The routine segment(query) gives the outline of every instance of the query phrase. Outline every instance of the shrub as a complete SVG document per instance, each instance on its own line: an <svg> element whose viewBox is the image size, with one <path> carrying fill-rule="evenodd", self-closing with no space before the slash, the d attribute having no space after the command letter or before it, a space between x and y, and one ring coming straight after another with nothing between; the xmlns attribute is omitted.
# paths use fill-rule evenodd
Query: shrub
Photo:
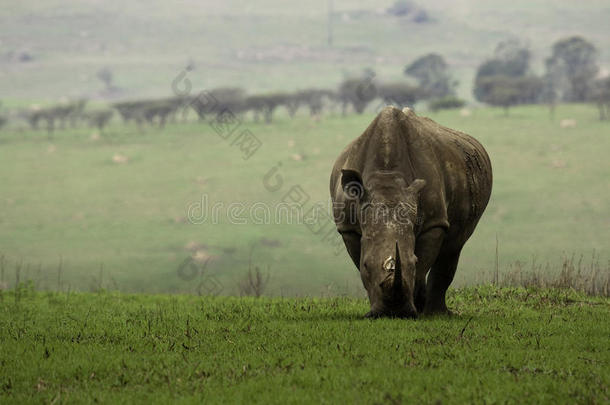
<svg viewBox="0 0 610 405"><path fill-rule="evenodd" d="M400 17L405 16L417 10L417 8L411 1L405 0L396 0L393 5L386 10L387 13L391 15Z"/></svg>
<svg viewBox="0 0 610 405"><path fill-rule="evenodd" d="M245 101L245 108L254 112L256 121L258 118L259 114L263 114L266 123L272 122L272 117L274 112L277 107L285 103L289 95L282 93L270 93L268 94L255 95L248 97Z"/></svg>
<svg viewBox="0 0 610 405"><path fill-rule="evenodd" d="M108 110L103 110L91 111L86 114L88 120L90 125L97 128L102 132L104 128L109 123L115 111L107 109Z"/></svg>
<svg viewBox="0 0 610 405"><path fill-rule="evenodd" d="M330 99L332 100L337 98L337 96L332 90L318 89L307 89L299 92L300 100L309 107L310 116L314 116L319 115L322 111L324 104L325 99Z"/></svg>
<svg viewBox="0 0 610 405"><path fill-rule="evenodd" d="M418 82L419 87L423 90L422 97L427 98L440 98L455 94L455 88L458 83L451 76L448 65L442 56L434 53L431 53L420 57L404 68L404 74L415 78Z"/></svg>
<svg viewBox="0 0 610 405"><path fill-rule="evenodd" d="M539 77L533 76L514 77L501 75L495 76L486 76L478 79L475 84L478 94L477 98L481 101L491 105L504 107L507 111L510 106L521 104L535 103L539 100L544 84L543 80Z"/></svg>
<svg viewBox="0 0 610 405"><path fill-rule="evenodd" d="M377 97L377 89L371 76L366 76L361 78L352 78L344 80L339 86L338 95L343 107L343 114L346 114L346 107L351 104L356 112L356 113L361 114L369 103Z"/></svg>
<svg viewBox="0 0 610 405"><path fill-rule="evenodd" d="M422 92L420 88L404 83L399 82L381 83L377 88L377 94L387 105L395 105L400 107L409 106L413 106L422 96Z"/></svg>
<svg viewBox="0 0 610 405"><path fill-rule="evenodd" d="M429 108L433 111L437 111L447 109L454 109L463 107L465 105L465 101L454 96L449 96L441 98L432 100L429 103Z"/></svg>
<svg viewBox="0 0 610 405"><path fill-rule="evenodd" d="M610 119L610 76L602 79L598 79L594 84L590 97L591 101L597 104L599 110L600 120L606 120Z"/></svg>
<svg viewBox="0 0 610 405"><path fill-rule="evenodd" d="M246 93L243 89L235 87L220 87L200 94L194 97L189 104L197 114L201 121L208 115L218 115L222 114L228 110L234 114L238 114L247 110Z"/></svg>
<svg viewBox="0 0 610 405"><path fill-rule="evenodd" d="M301 92L296 92L298 93L290 94L286 95L286 97L284 101L284 105L286 108L290 117L293 118L299 108L304 102L303 96Z"/></svg>

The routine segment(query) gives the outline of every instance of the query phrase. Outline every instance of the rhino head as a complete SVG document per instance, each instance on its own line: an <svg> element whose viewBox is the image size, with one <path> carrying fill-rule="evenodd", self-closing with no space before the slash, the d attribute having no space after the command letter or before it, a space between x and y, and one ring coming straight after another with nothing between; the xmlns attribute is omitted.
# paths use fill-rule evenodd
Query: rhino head
<svg viewBox="0 0 610 405"><path fill-rule="evenodd" d="M415 226L417 219L417 208L420 190L426 185L425 180L417 179L408 184L400 173L380 171L367 176L365 185L357 172L349 170L342 170L342 185L346 198L352 205L354 214L360 230L360 263L359 268L362 281L368 295L371 307L367 317L416 317L414 301L414 289L417 258L414 253L415 245Z"/></svg>

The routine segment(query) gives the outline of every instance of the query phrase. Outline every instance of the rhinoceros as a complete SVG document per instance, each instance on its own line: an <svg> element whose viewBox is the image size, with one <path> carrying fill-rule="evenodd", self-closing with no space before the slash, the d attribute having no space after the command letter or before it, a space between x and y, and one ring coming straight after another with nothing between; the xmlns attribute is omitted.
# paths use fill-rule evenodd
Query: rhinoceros
<svg viewBox="0 0 610 405"><path fill-rule="evenodd" d="M454 277L462 248L473 232L489 200L492 186L492 170L489 157L480 143L469 135L440 125L430 119L418 116L408 108L384 107L364 132L346 147L335 162L330 179L330 191L333 202L333 213L337 229L341 235L348 253L359 271L370 302L370 310L366 317L415 317L419 314L449 313L445 299L446 292Z"/></svg>

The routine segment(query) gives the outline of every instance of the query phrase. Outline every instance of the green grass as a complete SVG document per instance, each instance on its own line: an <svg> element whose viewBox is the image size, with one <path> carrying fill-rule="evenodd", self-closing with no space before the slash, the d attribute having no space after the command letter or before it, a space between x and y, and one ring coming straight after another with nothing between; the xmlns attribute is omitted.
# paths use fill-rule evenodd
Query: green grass
<svg viewBox="0 0 610 405"><path fill-rule="evenodd" d="M449 304L456 316L411 320L363 320L368 303L358 298L314 298L292 299L125 295L117 293L75 294L34 292L26 287L0 295L0 402L5 403L271 403L440 403L444 404L567 403L600 404L609 402L610 352L608 348L610 300L588 297L566 290L499 289L489 286L450 291Z"/></svg>
<svg viewBox="0 0 610 405"><path fill-rule="evenodd" d="M0 255L5 255L3 280L14 286L17 266L21 261L20 280L33 279L41 289L94 290L100 288L118 288L126 292L196 292L203 278L216 277L222 294L236 294L250 261L272 275L266 294L287 296L308 295L363 294L359 277L343 248L336 255L335 249L303 224L290 224L285 218L278 224L256 224L246 210L241 216L247 224L230 224L226 216L229 203L242 203L248 209L259 201L275 207L292 186L299 185L311 197L305 208L328 201L328 180L334 159L349 141L359 135L375 115L370 112L361 116L326 116L318 123L301 114L291 121L281 113L271 126L246 119L241 127L251 130L264 144L250 160L243 160L240 150L218 136L209 125L195 123L171 124L164 130L148 129L142 134L134 127L115 122L98 141L90 138L93 131L85 128L58 131L50 142L45 133L13 128L0 133ZM609 124L599 121L592 105L559 105L554 120L549 119L548 110L540 106L515 107L507 117L498 109L477 109L467 118L453 110L430 115L442 124L468 132L481 141L490 154L495 176L491 201L475 233L464 249L456 278L456 286L489 280L495 265L496 234L499 242L500 272L505 271L513 261L548 263L558 271L564 255L585 255L586 264L594 250L603 264L608 258L609 235L607 209L610 204L606 150L610 149ZM191 241L205 246L200 250L213 257L201 278L187 281L176 274L181 263L193 254L185 248ZM210 205L223 202L225 208L219 222L196 225L185 222L187 207L200 200L206 194ZM264 176L280 162L283 185L278 191L270 191L263 185ZM578 122L576 128L560 129L559 119L572 118ZM111 160L117 152L130 158L127 164L116 164ZM58 276L60 256L64 262ZM303 160L293 160L295 154L301 155ZM338 234L331 241L341 243Z"/></svg>

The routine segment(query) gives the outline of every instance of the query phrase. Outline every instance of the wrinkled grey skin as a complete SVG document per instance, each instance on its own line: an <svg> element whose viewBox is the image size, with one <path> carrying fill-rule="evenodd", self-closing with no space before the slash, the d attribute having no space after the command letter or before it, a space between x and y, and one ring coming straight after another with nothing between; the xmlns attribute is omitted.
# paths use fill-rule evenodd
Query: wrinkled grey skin
<svg viewBox="0 0 610 405"><path fill-rule="evenodd" d="M400 317L414 317L418 314L449 313L445 301L445 294L454 277L462 247L473 232L488 202L492 186L492 171L489 157L481 145L473 138L463 133L442 126L427 118L417 116L412 110L386 107L377 116L362 135L349 144L336 161L330 178L330 189L336 226L354 263L359 270L372 307L367 317L391 316Z"/></svg>

